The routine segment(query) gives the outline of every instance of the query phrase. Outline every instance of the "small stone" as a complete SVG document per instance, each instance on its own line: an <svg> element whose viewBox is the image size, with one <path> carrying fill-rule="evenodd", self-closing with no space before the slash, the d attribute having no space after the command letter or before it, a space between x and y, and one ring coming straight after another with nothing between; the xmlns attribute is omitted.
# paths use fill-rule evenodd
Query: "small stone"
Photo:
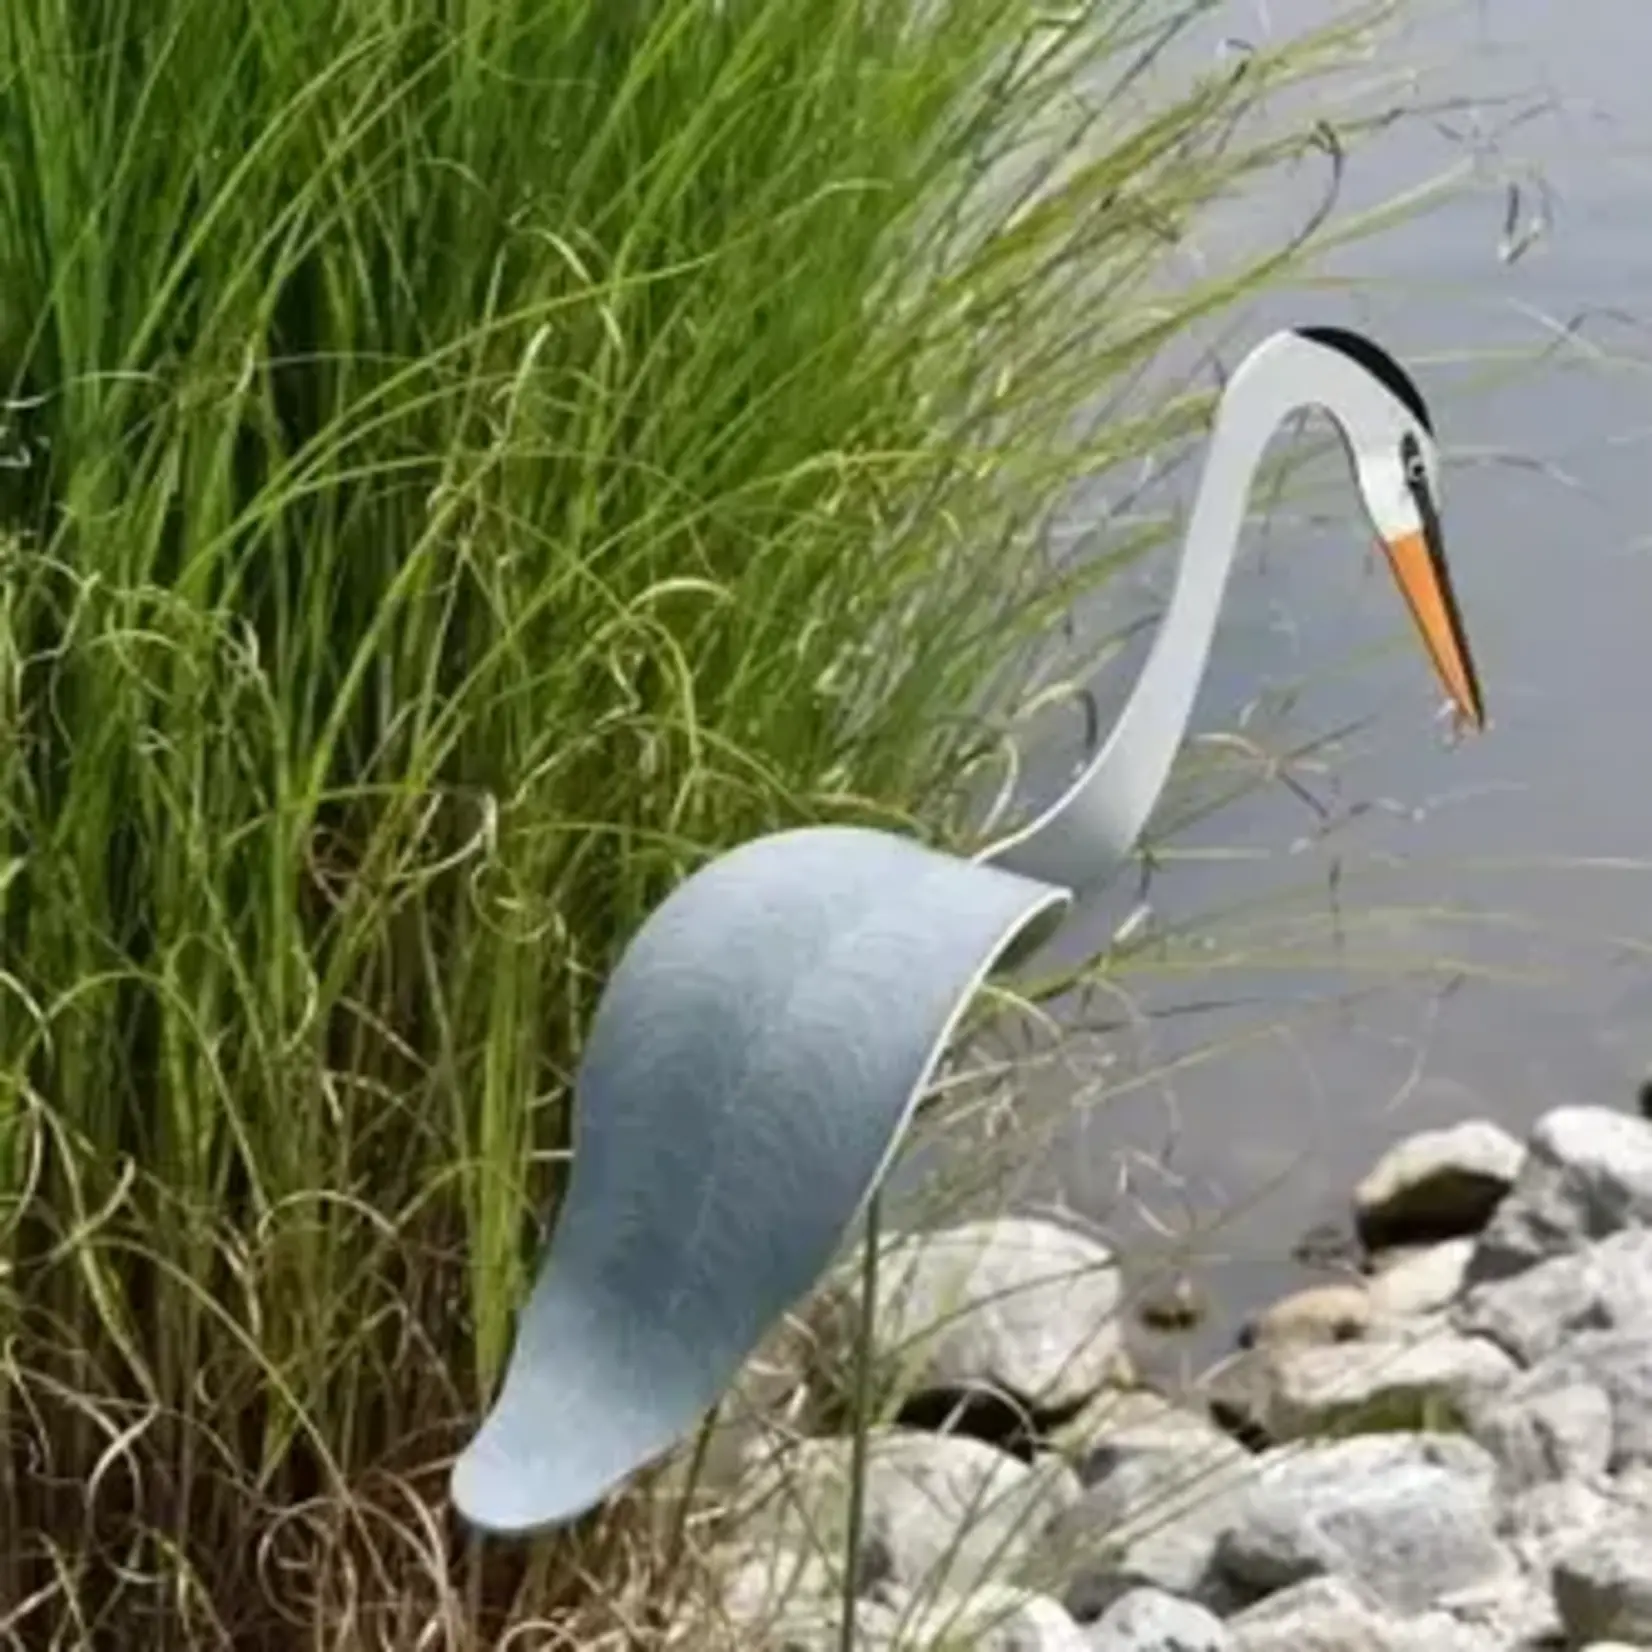
<svg viewBox="0 0 1652 1652"><path fill-rule="evenodd" d="M1514 1137L1490 1120L1472 1119L1448 1128L1423 1132L1407 1138L1387 1151L1357 1187L1354 1196L1355 1223L1362 1241L1371 1252L1402 1243L1431 1242L1479 1232L1515 1181L1526 1151Z"/></svg>
<svg viewBox="0 0 1652 1652"><path fill-rule="evenodd" d="M1242 1347L1273 1348L1314 1344L1344 1343L1365 1336L1372 1322L1372 1306L1369 1292L1363 1285L1350 1283L1313 1286L1295 1292L1273 1303L1249 1321L1240 1335Z"/></svg>
<svg viewBox="0 0 1652 1652"><path fill-rule="evenodd" d="M1345 1222L1338 1220L1322 1220L1311 1225L1298 1237L1291 1249L1292 1259L1305 1268L1330 1272L1345 1273L1354 1269L1360 1260L1360 1245L1357 1237Z"/></svg>
<svg viewBox="0 0 1652 1652"><path fill-rule="evenodd" d="M1606 1108L1575 1106L1555 1109L1543 1116L1533 1128L1519 1176L1483 1233L1470 1268L1470 1282L1508 1277L1551 1257L1577 1250L1590 1242L1632 1228L1652 1226L1652 1124L1636 1116Z"/></svg>
<svg viewBox="0 0 1652 1652"><path fill-rule="evenodd" d="M1145 1291L1137 1301L1137 1318L1142 1325L1161 1334L1179 1334L1196 1328L1210 1315L1209 1297L1192 1277L1182 1272L1168 1282Z"/></svg>
<svg viewBox="0 0 1652 1652"><path fill-rule="evenodd" d="M1204 1608L1158 1589L1138 1588L1122 1596L1088 1629L1089 1652L1232 1652L1233 1640L1222 1621Z"/></svg>
<svg viewBox="0 0 1652 1652"><path fill-rule="evenodd" d="M1557 1560L1553 1572L1554 1597L1572 1645L1614 1639L1641 1645L1652 1644L1652 1518L1637 1512L1589 1533Z"/></svg>
<svg viewBox="0 0 1652 1652"><path fill-rule="evenodd" d="M1404 1318L1437 1312L1450 1306L1460 1296L1476 1243L1472 1238L1461 1238L1389 1254L1378 1259L1377 1269L1367 1286L1374 1314L1380 1318Z"/></svg>
<svg viewBox="0 0 1652 1652"><path fill-rule="evenodd" d="M1230 1356L1205 1372L1199 1382L1212 1419L1247 1450L1255 1453L1274 1443L1265 1423L1274 1385L1274 1363L1271 1351L1252 1347Z"/></svg>
<svg viewBox="0 0 1652 1652"><path fill-rule="evenodd" d="M1405 1619L1347 1603L1326 1603L1292 1608L1287 1615L1251 1621L1249 1612L1229 1621L1235 1652L1516 1652L1508 1644L1491 1638L1484 1632L1436 1611ZM1263 1604L1289 1600L1298 1593L1291 1589Z"/></svg>

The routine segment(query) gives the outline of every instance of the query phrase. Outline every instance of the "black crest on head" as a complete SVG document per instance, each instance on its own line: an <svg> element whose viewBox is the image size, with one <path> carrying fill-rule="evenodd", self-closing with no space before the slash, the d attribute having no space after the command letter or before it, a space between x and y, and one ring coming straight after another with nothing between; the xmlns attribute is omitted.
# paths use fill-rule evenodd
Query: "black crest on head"
<svg viewBox="0 0 1652 1652"><path fill-rule="evenodd" d="M1296 329L1299 336L1348 356L1385 386L1412 414L1423 429L1433 435L1433 425L1427 406L1416 384L1394 358L1365 336L1341 328L1310 326Z"/></svg>

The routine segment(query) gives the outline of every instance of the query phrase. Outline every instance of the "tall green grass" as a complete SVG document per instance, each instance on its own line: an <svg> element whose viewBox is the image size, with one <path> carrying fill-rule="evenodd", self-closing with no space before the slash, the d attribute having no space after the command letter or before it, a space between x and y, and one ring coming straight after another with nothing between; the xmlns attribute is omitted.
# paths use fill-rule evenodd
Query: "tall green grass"
<svg viewBox="0 0 1652 1652"><path fill-rule="evenodd" d="M566 1088L604 973L647 910L693 866L750 834L826 818L958 831L960 781L994 744L973 710L1068 599L1037 550L1045 515L1073 477L1131 462L1197 427L1204 401L1166 392L1088 421L1172 340L1291 266L1296 247L1190 285L1166 262L1204 209L1324 141L1306 119L1270 131L1251 119L1282 89L1338 72L1360 40L1341 30L1216 65L1144 100L1145 76L1191 15L1157 0L1102 0L1064 15L1023 0L95 0L8 0L0 15L0 820L0 1644L61 1647L475 1646L590 1590L620 1542L555 1549L527 1592L451 1532L441 1502L445 1462L496 1374L565 1152ZM1147 544L1148 535L1087 565L1095 582Z"/></svg>

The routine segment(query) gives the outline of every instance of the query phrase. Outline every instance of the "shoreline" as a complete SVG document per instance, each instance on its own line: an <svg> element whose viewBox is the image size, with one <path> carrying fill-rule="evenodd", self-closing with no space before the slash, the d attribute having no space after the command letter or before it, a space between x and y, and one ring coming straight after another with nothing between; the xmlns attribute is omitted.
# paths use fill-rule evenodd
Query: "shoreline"
<svg viewBox="0 0 1652 1652"><path fill-rule="evenodd" d="M1089 1236L1037 1217L994 1217L895 1240L884 1253L875 1364L891 1402L868 1442L867 1518L855 1564L862 1644L887 1645L944 1611L980 1645L1009 1652L1151 1652L1168 1644L1201 1652L1277 1652L1316 1644L1434 1652L1525 1652L1652 1644L1652 1122L1637 1112L1576 1106L1551 1109L1522 1142L1483 1118L1403 1138L1380 1158L1349 1197L1360 1252L1340 1278L1280 1297L1253 1316L1241 1346L1188 1393L1162 1393L1133 1370L1125 1351L1126 1295L1115 1258ZM744 1424L725 1420L708 1458L728 1522L709 1559L724 1621L744 1638L806 1652L836 1644L841 1549L821 1535L842 1529L848 1449L842 1402L855 1316L852 1266L802 1311L747 1400Z"/></svg>

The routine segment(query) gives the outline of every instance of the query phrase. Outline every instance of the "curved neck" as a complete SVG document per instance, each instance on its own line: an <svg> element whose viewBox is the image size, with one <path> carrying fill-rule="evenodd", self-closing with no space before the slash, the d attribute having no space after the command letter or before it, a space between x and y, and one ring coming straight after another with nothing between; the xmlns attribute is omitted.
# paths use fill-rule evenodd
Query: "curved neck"
<svg viewBox="0 0 1652 1652"><path fill-rule="evenodd" d="M1131 853L1162 792L1185 734L1204 673L1245 516L1250 487L1264 451L1282 421L1307 399L1293 392L1292 373L1267 370L1285 363L1265 346L1237 370L1221 399L1170 602L1136 687L1099 753L1059 799L1029 824L980 853L978 861L1078 891L1101 880Z"/></svg>

